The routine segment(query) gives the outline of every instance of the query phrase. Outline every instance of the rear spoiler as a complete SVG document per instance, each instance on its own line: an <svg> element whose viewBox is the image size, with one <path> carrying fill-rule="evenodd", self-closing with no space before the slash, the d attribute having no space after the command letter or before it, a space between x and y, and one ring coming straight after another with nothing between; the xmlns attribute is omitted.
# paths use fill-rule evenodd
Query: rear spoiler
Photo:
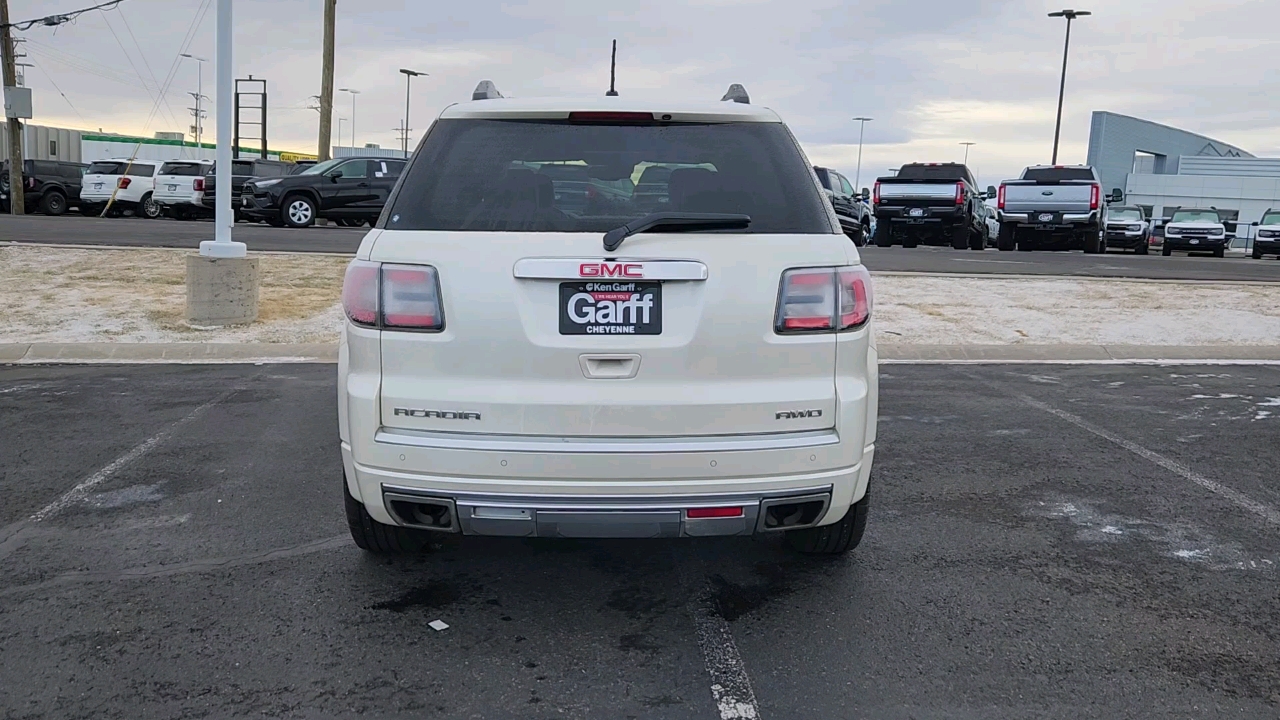
<svg viewBox="0 0 1280 720"><path fill-rule="evenodd" d="M1023 180L1020 179L1004 181L1003 185L1010 186L1045 185L1090 185L1099 184L1098 181L1083 179L1055 180Z"/></svg>
<svg viewBox="0 0 1280 720"><path fill-rule="evenodd" d="M952 179L916 179L892 177L878 178L876 182L884 184L953 184L966 181L960 178Z"/></svg>

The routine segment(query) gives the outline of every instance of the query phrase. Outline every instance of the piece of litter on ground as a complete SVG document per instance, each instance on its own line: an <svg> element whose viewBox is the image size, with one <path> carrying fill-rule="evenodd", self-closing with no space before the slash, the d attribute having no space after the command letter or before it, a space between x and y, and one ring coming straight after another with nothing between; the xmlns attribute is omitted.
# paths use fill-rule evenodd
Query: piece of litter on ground
<svg viewBox="0 0 1280 720"><path fill-rule="evenodd" d="M437 631L442 631L449 628L448 624L440 620L435 620L428 623L429 627Z"/></svg>

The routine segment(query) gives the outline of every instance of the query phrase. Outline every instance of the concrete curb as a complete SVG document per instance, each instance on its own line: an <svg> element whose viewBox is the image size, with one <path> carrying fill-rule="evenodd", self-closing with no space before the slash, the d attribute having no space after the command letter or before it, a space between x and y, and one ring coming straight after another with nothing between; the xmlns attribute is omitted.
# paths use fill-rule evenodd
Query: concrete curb
<svg viewBox="0 0 1280 720"><path fill-rule="evenodd" d="M996 364L1001 363L1060 364L1280 364L1280 346L1142 346L1120 345L921 345L884 343L878 347L881 362L888 364ZM189 343L66 343L0 344L0 364L110 364L155 363L161 364L332 363L337 362L337 344Z"/></svg>

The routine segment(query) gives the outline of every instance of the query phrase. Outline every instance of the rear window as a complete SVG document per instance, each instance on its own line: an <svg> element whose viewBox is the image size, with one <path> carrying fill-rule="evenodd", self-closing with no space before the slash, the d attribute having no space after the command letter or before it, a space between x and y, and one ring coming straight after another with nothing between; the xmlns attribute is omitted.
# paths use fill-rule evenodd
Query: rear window
<svg viewBox="0 0 1280 720"><path fill-rule="evenodd" d="M895 177L904 180L931 180L957 182L965 180L967 175L967 168L963 165L948 164L938 165L914 165L910 164L903 166Z"/></svg>
<svg viewBox="0 0 1280 720"><path fill-rule="evenodd" d="M164 175L189 176L202 176L205 172L205 167L199 163L181 162L170 162L162 165L159 174Z"/></svg>
<svg viewBox="0 0 1280 720"><path fill-rule="evenodd" d="M105 161L101 162L95 162L90 164L86 174L115 175L119 175L123 174L124 164L119 162Z"/></svg>
<svg viewBox="0 0 1280 720"><path fill-rule="evenodd" d="M387 229L459 231L604 232L651 213L665 211L743 213L752 217L747 233L831 234L826 207L812 180L811 172L785 126L775 123L752 123L621 125L579 124L563 121L455 120L438 121L411 163L385 216Z"/></svg>
<svg viewBox="0 0 1280 720"><path fill-rule="evenodd" d="M1043 181L1052 182L1068 180L1095 180L1093 171L1088 168L1028 168L1024 173L1022 179L1039 182Z"/></svg>

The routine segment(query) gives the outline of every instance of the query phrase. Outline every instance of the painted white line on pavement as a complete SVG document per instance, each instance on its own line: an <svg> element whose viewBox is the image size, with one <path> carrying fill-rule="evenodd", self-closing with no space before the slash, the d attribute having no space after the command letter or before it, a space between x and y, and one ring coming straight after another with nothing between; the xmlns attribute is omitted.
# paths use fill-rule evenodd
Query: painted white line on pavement
<svg viewBox="0 0 1280 720"><path fill-rule="evenodd" d="M238 388L223 392L213 399L199 406L186 415L117 458L82 481L59 498L38 511L29 518L31 522L39 522L84 499L89 490L110 478L121 469L149 453L153 449L170 438L175 431L195 420L207 410L223 401L236 392Z"/></svg>
<svg viewBox="0 0 1280 720"><path fill-rule="evenodd" d="M1189 467L1119 436L1080 417L1058 409L1028 396L1018 395L1019 399L1033 407L1053 415L1093 434L1109 441L1207 490L1223 497L1274 526L1280 527L1280 511L1264 503L1259 502L1236 490L1199 474Z"/></svg>
<svg viewBox="0 0 1280 720"><path fill-rule="evenodd" d="M711 690L721 720L757 720L761 717L751 684L727 621L711 612L705 603L695 603L692 611L698 642L703 654L706 668L711 679Z"/></svg>

